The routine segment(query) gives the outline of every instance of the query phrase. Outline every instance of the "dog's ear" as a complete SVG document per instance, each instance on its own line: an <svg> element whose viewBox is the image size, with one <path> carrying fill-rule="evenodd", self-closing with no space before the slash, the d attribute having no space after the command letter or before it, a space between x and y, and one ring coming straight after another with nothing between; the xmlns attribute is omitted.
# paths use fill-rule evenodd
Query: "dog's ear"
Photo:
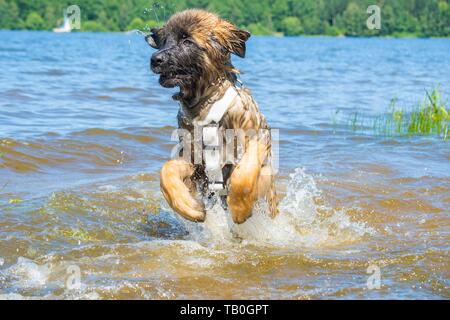
<svg viewBox="0 0 450 320"><path fill-rule="evenodd" d="M236 55L244 59L246 52L246 41L250 38L251 34L249 32L239 29L235 26L227 21L222 20L216 28L213 35L213 40L217 43L224 49L228 52Z"/></svg>
<svg viewBox="0 0 450 320"><path fill-rule="evenodd" d="M153 48L156 49L160 49L161 41L161 36L162 28L152 28L151 31L151 33L145 37L146 42Z"/></svg>
<svg viewBox="0 0 450 320"><path fill-rule="evenodd" d="M232 35L230 41L231 52L242 58L244 58L246 53L246 41L250 38L251 34L248 31L236 29L232 31Z"/></svg>

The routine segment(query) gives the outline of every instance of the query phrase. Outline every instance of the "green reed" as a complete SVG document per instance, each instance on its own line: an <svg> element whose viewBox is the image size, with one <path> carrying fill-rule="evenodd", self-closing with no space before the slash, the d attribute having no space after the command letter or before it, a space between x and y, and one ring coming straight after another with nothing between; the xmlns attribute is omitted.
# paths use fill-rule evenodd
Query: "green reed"
<svg viewBox="0 0 450 320"><path fill-rule="evenodd" d="M426 91L426 98L416 107L406 109L398 106L396 99L392 99L387 113L369 120L364 118L357 112L351 115L347 122L348 126L354 131L358 131L367 127L372 128L376 134L390 136L399 135L403 136L426 135L435 135L447 140L450 128L450 110L446 106L439 90L436 88L430 92Z"/></svg>

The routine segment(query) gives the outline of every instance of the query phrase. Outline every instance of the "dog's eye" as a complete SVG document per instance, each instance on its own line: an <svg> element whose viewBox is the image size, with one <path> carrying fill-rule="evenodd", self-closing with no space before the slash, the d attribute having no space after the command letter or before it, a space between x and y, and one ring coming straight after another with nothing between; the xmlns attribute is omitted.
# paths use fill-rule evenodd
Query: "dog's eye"
<svg viewBox="0 0 450 320"><path fill-rule="evenodd" d="M184 45L188 45L188 46L193 44L193 39L187 34L182 34L181 38L179 42Z"/></svg>

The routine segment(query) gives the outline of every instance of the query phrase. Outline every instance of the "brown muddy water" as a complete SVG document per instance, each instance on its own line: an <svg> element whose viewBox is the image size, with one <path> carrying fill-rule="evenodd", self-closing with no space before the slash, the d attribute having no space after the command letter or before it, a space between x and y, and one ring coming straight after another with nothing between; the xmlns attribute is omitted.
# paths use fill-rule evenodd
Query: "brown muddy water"
<svg viewBox="0 0 450 320"><path fill-rule="evenodd" d="M345 123L336 125L335 115L358 111L371 118L383 114L393 96L406 106L422 100L425 90L440 84L444 94L450 94L450 40L422 40L303 38L254 37L249 43L247 59L235 61L244 72L242 80L250 87L273 128L280 129L278 189L281 215L274 220L268 218L261 203L249 221L239 226L231 224L228 213L218 208L211 209L204 224L194 224L178 218L166 205L159 191L158 170L169 157L173 145L169 137L176 124L177 104L170 99L172 91L158 87L156 76L150 74L148 63L151 52L140 36L119 34L55 34L43 32L0 32L0 299L217 299L263 298L268 299L448 299L450 278L449 250L450 230L450 148L448 142L438 137L385 137L376 135L369 129L355 133Z"/></svg>

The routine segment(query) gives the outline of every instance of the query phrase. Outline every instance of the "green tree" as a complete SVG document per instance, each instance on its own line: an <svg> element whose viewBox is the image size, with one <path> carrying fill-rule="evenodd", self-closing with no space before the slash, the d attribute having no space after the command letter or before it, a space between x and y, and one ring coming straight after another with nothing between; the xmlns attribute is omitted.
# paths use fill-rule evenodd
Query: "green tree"
<svg viewBox="0 0 450 320"><path fill-rule="evenodd" d="M364 29L366 29L366 21L367 17L365 14L365 10L362 10L356 2L350 2L347 7L342 16L344 21L342 22L346 35L355 36L363 34Z"/></svg>
<svg viewBox="0 0 450 320"><path fill-rule="evenodd" d="M270 29L259 23L252 23L246 27L246 30L250 32L253 35L269 35L273 33Z"/></svg>
<svg viewBox="0 0 450 320"><path fill-rule="evenodd" d="M282 20L281 27L282 25L281 30L285 35L292 36L298 35L302 33L303 32L303 28L302 28L300 19L296 17L286 17Z"/></svg>
<svg viewBox="0 0 450 320"><path fill-rule="evenodd" d="M217 13L243 28L247 27L256 34L265 34L280 32L291 35L304 34L317 34L361 36L396 35L450 36L450 0L299 0L172 0L168 1L154 0L77 0L76 4L80 7L82 24L87 23L88 29L98 31L124 31L132 27L141 26L143 22L152 20L159 24L163 23L172 13L188 8L204 8ZM51 29L61 22L63 9L72 4L70 0L0 0L0 28L7 29ZM366 26L367 15L366 10L370 4L377 4L381 7L382 19L382 27L380 31L370 31ZM293 17L299 19L301 31L299 31L298 21L294 21Z"/></svg>
<svg viewBox="0 0 450 320"><path fill-rule="evenodd" d="M394 10L391 5L387 4L382 7L382 15L381 28L380 33L383 35L390 35L395 33L396 29L396 16Z"/></svg>
<svg viewBox="0 0 450 320"><path fill-rule="evenodd" d="M45 29L51 29L55 27L57 20L58 19L56 13L56 7L49 4L48 4L45 9L44 13Z"/></svg>
<svg viewBox="0 0 450 320"><path fill-rule="evenodd" d="M126 29L129 30L144 30L145 26L145 22L140 18L134 18L131 22L127 27Z"/></svg>
<svg viewBox="0 0 450 320"><path fill-rule="evenodd" d="M445 1L439 1L438 5L438 9L439 13L438 12L439 30L438 35L443 36L450 36L450 5Z"/></svg>
<svg viewBox="0 0 450 320"><path fill-rule="evenodd" d="M81 23L81 31L96 32L104 32L108 31L104 26L99 23L95 21L87 21Z"/></svg>
<svg viewBox="0 0 450 320"><path fill-rule="evenodd" d="M17 29L21 28L23 23L20 19L19 14L19 10L16 3L14 2L7 1L3 0L0 0L0 29Z"/></svg>
<svg viewBox="0 0 450 320"><path fill-rule="evenodd" d="M38 12L32 12L28 14L28 15L25 22L25 27L30 30L40 30L45 29L45 22Z"/></svg>
<svg viewBox="0 0 450 320"><path fill-rule="evenodd" d="M274 24L275 28L280 29L284 28L283 27L282 21L285 16L289 13L289 5L287 0L275 0L272 5L270 9L272 16L273 21L274 19Z"/></svg>

